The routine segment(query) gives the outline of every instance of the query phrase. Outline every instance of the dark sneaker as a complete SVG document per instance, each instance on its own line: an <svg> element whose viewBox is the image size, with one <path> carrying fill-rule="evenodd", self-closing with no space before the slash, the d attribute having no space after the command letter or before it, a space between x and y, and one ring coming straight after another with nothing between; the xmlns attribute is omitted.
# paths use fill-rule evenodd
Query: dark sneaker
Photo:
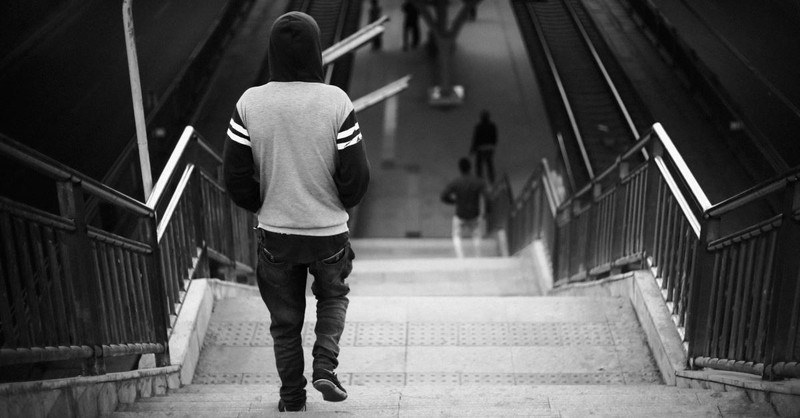
<svg viewBox="0 0 800 418"><path fill-rule="evenodd" d="M279 412L289 412L302 411L306 411L306 404L304 403L299 407L287 407L282 399L280 399L278 404L278 408Z"/></svg>
<svg viewBox="0 0 800 418"><path fill-rule="evenodd" d="M330 371L320 369L313 372L312 381L314 388L321 392L325 401L334 402L339 402L345 400L348 396L346 391L339 382L336 374Z"/></svg>

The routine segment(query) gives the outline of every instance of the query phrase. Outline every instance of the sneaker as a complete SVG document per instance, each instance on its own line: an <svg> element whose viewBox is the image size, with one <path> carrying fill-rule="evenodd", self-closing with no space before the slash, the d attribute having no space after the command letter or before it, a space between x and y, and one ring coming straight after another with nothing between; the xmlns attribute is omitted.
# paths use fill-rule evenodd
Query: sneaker
<svg viewBox="0 0 800 418"><path fill-rule="evenodd" d="M299 407L287 407L282 399L280 399L278 404L278 408L279 412L291 412L302 411L306 411L306 404L304 403Z"/></svg>
<svg viewBox="0 0 800 418"><path fill-rule="evenodd" d="M336 374L331 371L320 369L313 372L312 381L314 388L321 392L325 401L334 402L339 402L345 400L348 396L346 391L339 382Z"/></svg>

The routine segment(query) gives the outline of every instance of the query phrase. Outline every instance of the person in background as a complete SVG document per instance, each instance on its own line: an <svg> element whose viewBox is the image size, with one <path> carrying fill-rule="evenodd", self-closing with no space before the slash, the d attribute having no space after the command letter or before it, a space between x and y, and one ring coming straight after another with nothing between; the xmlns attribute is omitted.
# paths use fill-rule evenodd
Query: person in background
<svg viewBox="0 0 800 418"><path fill-rule="evenodd" d="M345 280L351 272L354 256L349 240L347 209L356 206L365 194L369 181L369 165L359 125L351 99L339 88L324 83L319 27L311 16L299 12L290 12L279 17L272 25L268 48L270 79L268 83L248 89L237 102L224 143L223 173L226 190L235 204L256 214L258 219L258 246L257 285L270 314L276 366L281 382L278 411L302 411L306 409L306 379L304 375L304 356L301 336L306 305L305 289L308 272L315 277L311 290L316 298L316 339L312 348L313 365L312 383L326 401L344 401L348 396L334 372L338 365L339 343L345 325L349 288Z"/></svg>
<svg viewBox="0 0 800 418"><path fill-rule="evenodd" d="M463 235L468 234L472 237L476 256L480 256L480 247L485 228L485 215L488 204L488 194L486 183L481 179L471 174L471 164L469 158L461 158L458 163L460 176L449 183L442 192L440 197L445 204L455 204L455 214L452 221L452 238L457 258L463 258L464 254L461 240Z"/></svg>
<svg viewBox="0 0 800 418"><path fill-rule="evenodd" d="M411 48L416 49L419 43L420 32L419 27L419 11L414 4L410 0L406 0L402 5L402 10L404 15L403 30L403 45L402 47L403 51L408 50L409 42L410 37Z"/></svg>
<svg viewBox="0 0 800 418"><path fill-rule="evenodd" d="M377 0L370 0L369 17L369 22L371 23L377 21L381 16L382 10ZM372 43L372 50L380 50L382 46L382 33L373 38Z"/></svg>
<svg viewBox="0 0 800 418"><path fill-rule="evenodd" d="M474 127L473 139L470 151L475 157L476 172L478 177L483 178L483 171L485 167L489 183L493 184L495 180L495 173L494 169L493 158L497 142L498 135L496 125L491 121L489 112L486 110L482 110L480 122Z"/></svg>

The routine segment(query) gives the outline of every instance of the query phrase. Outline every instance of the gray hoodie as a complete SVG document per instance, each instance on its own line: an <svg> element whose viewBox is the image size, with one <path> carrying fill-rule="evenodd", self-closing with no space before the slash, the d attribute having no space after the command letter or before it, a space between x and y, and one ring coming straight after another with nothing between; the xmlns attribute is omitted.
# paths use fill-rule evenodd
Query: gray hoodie
<svg viewBox="0 0 800 418"><path fill-rule="evenodd" d="M224 150L224 178L227 191L236 204L257 214L260 228L273 233L312 236L330 236L347 232L348 215L346 209L358 204L366 191L369 180L369 168L362 136L352 103L346 93L337 87L324 84L318 25L312 18L304 13L290 12L279 17L272 26L268 52L271 79L267 84L248 89L239 100L230 122Z"/></svg>

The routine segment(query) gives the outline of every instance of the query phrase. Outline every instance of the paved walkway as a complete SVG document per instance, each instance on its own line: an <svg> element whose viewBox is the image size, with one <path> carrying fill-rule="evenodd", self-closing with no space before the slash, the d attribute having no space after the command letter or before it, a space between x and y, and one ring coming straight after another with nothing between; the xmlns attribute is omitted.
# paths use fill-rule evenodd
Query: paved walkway
<svg viewBox="0 0 800 418"><path fill-rule="evenodd" d="M555 148L534 76L508 0L484 0L479 7L477 21L467 22L460 33L454 55L454 83L465 87L465 99L462 105L450 108L435 108L428 105L428 89L436 83L433 61L422 45L416 50L402 51L401 33L403 18L400 9L401 0L386 0L381 2L384 11L391 19L383 36L383 49L377 52L365 47L357 52L350 92L351 97L357 98L407 74L412 74L410 87L394 99L360 112L359 119L373 169L373 179L365 202L360 209L356 234L360 237L403 237L408 236L449 237L453 207L439 202L439 194L449 180L458 175L457 160L468 155L474 125L478 122L481 110L488 109L499 129L499 142L495 160L497 173L508 173L513 187L518 190L542 158L555 159ZM426 37L423 23L423 45Z"/></svg>

